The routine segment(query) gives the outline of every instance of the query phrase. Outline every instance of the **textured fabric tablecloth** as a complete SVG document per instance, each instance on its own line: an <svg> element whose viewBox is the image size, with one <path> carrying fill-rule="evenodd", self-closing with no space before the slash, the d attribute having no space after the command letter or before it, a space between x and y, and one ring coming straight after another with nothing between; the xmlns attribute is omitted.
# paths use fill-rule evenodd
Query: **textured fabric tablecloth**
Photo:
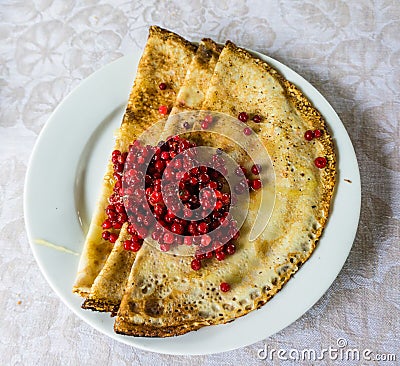
<svg viewBox="0 0 400 366"><path fill-rule="evenodd" d="M399 267L400 105L400 3L396 0L365 0L359 1L329 0L243 1L236 0L154 1L82 1L19 0L0 2L0 254L0 363L15 365L106 365L140 364L145 365L251 365L288 363L277 358L261 360L259 350L265 347L288 350L312 348L319 352L324 348L335 347L339 338L345 339L349 347L370 350L379 358L392 358L394 353L400 363L399 343ZM277 334L254 345L230 352L206 356L171 356L143 351L121 344L94 330L71 312L52 291L41 274L29 247L23 219L23 189L28 160L38 134L51 113L64 97L86 77L99 68L144 44L150 24L157 24L177 32L193 41L207 36L221 42L230 39L239 45L260 51L286 64L310 81L329 101L342 119L356 150L362 178L362 213L357 237L345 266L332 286L316 305L297 321ZM378 364L378 361L358 362L333 361L327 356L318 364Z"/></svg>

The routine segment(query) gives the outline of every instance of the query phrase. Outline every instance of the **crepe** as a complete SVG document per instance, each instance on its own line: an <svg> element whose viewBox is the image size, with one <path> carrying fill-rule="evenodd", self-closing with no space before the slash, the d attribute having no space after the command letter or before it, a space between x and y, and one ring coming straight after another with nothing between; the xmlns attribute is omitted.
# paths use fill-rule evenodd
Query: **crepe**
<svg viewBox="0 0 400 366"><path fill-rule="evenodd" d="M220 263L214 259L205 263L199 271L193 271L190 265L191 257L173 256L161 252L145 244L138 253L119 309L114 328L117 333L136 336L163 337L180 335L204 326L229 322L260 307L276 294L312 253L321 235L327 220L334 187L336 166L332 140L322 117L299 89L266 63L228 41L219 58L201 109L227 113L236 118L241 111L262 116L261 123L246 122L261 139L268 151L274 166L276 199L271 218L262 234L254 241L249 241L249 233L256 216L261 197L259 191L252 192L249 211L238 240L236 253ZM305 130L322 130L322 137L309 142L304 139ZM313 164L316 157L325 157L328 163L324 169L319 169ZM222 282L228 282L231 286L230 292L221 292L219 287ZM218 139L209 142L218 144Z"/></svg>
<svg viewBox="0 0 400 366"><path fill-rule="evenodd" d="M106 262L93 284L89 294L82 307L86 309L90 309L100 311L108 311L115 315L121 301L136 254L130 251L124 250L124 241L130 237L127 231L128 224L125 224L121 230L120 236ZM180 112L200 109L204 100L207 89L220 53L220 47L209 39L204 39L199 44L197 51L190 64L186 73L185 79L180 89L170 114L174 115ZM174 122L171 118L166 123L163 133L169 135L174 133Z"/></svg>
<svg viewBox="0 0 400 366"><path fill-rule="evenodd" d="M185 77L187 69L196 50L195 46L178 35L158 27L152 26L149 31L149 37L137 69L136 79L130 95L126 111L120 128L116 135L115 149L123 152L128 150L129 145L148 127L163 117L158 111L159 105L172 106ZM79 264L73 291L85 297L89 294L93 283L103 267L113 248L114 244L102 239L102 224L106 218L105 208L108 204L108 199L112 194L114 185L113 172L113 163L109 161L99 196L98 202L88 230ZM160 92L159 83L164 83L168 86L166 90Z"/></svg>
<svg viewBox="0 0 400 366"><path fill-rule="evenodd" d="M209 83L212 76L222 48L216 44L212 39L204 38L199 44L195 57L194 57L186 75L185 80L177 96L171 115L192 110L200 110L206 96L205 95L209 87Z"/></svg>

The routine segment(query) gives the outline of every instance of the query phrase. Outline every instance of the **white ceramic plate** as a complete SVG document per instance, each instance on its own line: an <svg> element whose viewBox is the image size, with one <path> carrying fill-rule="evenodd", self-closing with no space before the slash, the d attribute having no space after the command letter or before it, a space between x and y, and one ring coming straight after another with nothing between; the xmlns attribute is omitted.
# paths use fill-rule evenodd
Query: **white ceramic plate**
<svg viewBox="0 0 400 366"><path fill-rule="evenodd" d="M338 175L332 212L320 243L311 257L275 297L260 309L225 325L209 326L182 336L162 339L138 338L116 335L113 330L114 319L107 314L80 309L82 299L71 291L78 263L79 257L34 243L36 239L43 239L81 253L84 237L100 188L107 161L113 148L113 133L120 124L134 78L140 52L132 56L126 56L106 66L81 83L56 109L41 132L31 157L25 184L24 205L26 225L32 250L41 270L50 285L68 307L91 326L117 340L142 349L169 354L204 354L226 351L245 346L266 338L289 325L302 315L325 293L340 271L352 246L358 224L361 200L359 170L354 150L346 130L334 110L319 92L304 79L286 66L266 56L255 53L277 69L289 80L299 86L324 116L333 134L338 154Z"/></svg>

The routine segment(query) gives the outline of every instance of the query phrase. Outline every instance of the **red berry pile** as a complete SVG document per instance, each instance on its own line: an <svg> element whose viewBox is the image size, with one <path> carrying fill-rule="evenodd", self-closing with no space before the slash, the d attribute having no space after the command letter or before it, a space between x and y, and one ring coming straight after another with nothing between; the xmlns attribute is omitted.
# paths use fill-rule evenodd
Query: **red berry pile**
<svg viewBox="0 0 400 366"><path fill-rule="evenodd" d="M231 200L231 195L226 190L227 185L223 175L215 169L197 163L194 148L195 144L176 135L157 147L133 145L126 163L124 179L125 195L125 205L133 228L143 237L151 235L152 239L158 242L161 250L166 252L179 245L197 245L196 256L192 265L192 269L201 269L200 260L207 255L210 259L215 255L217 259L222 260L225 254L233 254L232 246L224 252L228 245L223 245L231 238L239 237L236 221L228 217ZM138 161L144 154L146 158L150 153L152 157L144 175L139 166ZM224 160L216 154L213 157L213 165L219 170L223 170ZM219 237L212 239L208 234L221 225L225 226ZM201 219L192 222L193 210L201 208ZM181 159L172 159L188 149L192 149ZM175 184L178 179L178 188Z"/></svg>
<svg viewBox="0 0 400 366"><path fill-rule="evenodd" d="M192 270L200 270L203 260L215 258L220 262L237 251L235 241L239 236L237 222L229 214L230 205L236 203L237 196L248 190L256 190L262 187L260 179L245 179L246 170L243 166L237 169L236 174L245 178L234 187L233 195L229 190L229 186L223 175L227 173L224 159L221 155L222 151L218 149L206 166L201 164L196 159L196 145L188 140L175 136L155 146L144 145L137 141L129 147L129 153L122 153L116 149L112 154L112 161L114 165L114 191L109 200L109 204L106 209L107 218L104 222L102 237L113 243L117 240L120 229L125 222L129 221L128 232L131 237L124 242L124 249L136 252L141 248L144 238L149 236L159 243L160 250L166 252L179 245L195 246L195 254L191 264ZM261 171L260 165L252 165L251 173L257 176ZM177 155L184 153L184 158L174 159Z"/></svg>

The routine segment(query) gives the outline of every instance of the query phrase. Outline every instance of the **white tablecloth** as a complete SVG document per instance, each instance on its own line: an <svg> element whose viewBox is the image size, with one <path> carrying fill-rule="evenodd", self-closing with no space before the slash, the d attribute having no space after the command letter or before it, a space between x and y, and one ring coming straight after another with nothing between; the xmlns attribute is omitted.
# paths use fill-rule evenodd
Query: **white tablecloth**
<svg viewBox="0 0 400 366"><path fill-rule="evenodd" d="M277 356L271 361L258 359L258 351L265 346L283 350L312 348L319 352L324 348L335 347L339 338L344 338L350 348L370 349L376 357L387 358L394 353L400 361L399 344L399 265L400 101L400 3L395 0L367 0L359 1L329 0L213 1L207 0L185 1L106 1L84 0L79 1L18 0L0 2L0 246L0 363L15 365L100 365L104 364L179 365L240 365L279 364L283 362ZM316 86L338 112L353 142L359 162L363 186L361 223L352 251L342 271L329 290L312 309L297 321L277 334L254 345L223 354L204 356L171 356L142 351L117 342L96 331L75 316L58 298L43 278L29 248L23 217L23 186L28 160L38 134L51 113L67 94L92 72L132 50L135 45L143 46L150 24L157 24L175 31L194 41L206 36L221 42L230 39L239 45L260 51L277 59L298 72ZM338 364L327 356L319 364ZM345 361L339 364L358 364Z"/></svg>

